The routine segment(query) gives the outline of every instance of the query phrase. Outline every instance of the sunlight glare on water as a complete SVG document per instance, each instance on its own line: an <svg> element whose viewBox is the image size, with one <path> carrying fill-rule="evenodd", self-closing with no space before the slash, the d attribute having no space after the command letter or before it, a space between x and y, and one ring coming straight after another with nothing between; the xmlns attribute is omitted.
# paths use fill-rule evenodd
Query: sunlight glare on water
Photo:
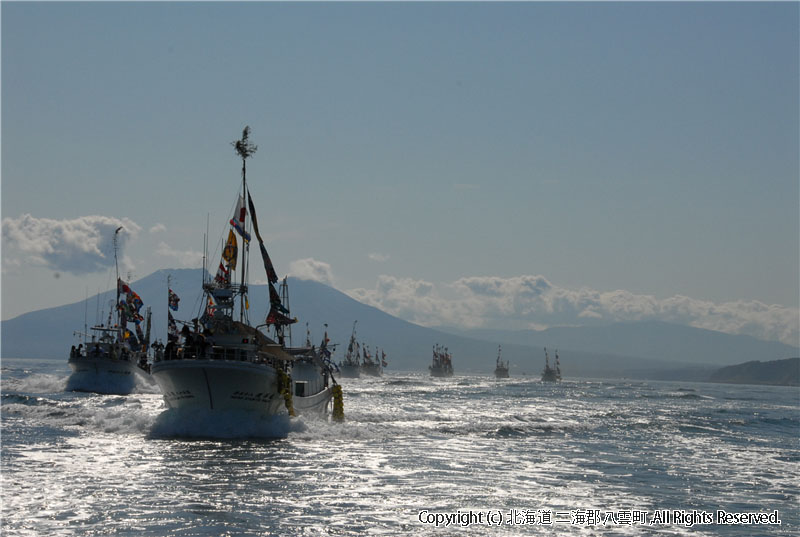
<svg viewBox="0 0 800 537"><path fill-rule="evenodd" d="M427 535L505 535L563 532L587 534L753 535L753 528L709 525L696 526L588 525L435 527L419 523L419 511L439 512L542 509L554 512L677 509L687 510L780 511L781 526L759 526L755 534L790 535L797 529L800 455L797 389L681 383L573 380L550 386L525 377L499 381L482 375L430 380L425 374L389 372L383 378L343 379L346 421L341 424L304 417L251 423L238 416L177 416L165 410L160 395L144 389L127 396L64 392L66 374L45 373L45 361L4 362L2 419L3 535L58 535L392 535L416 533Z"/></svg>

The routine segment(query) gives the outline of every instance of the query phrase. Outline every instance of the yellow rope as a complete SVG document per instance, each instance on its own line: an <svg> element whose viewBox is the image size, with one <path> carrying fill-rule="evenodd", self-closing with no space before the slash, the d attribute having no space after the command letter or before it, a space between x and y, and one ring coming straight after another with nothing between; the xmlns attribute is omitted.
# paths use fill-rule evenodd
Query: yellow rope
<svg viewBox="0 0 800 537"><path fill-rule="evenodd" d="M343 396L342 387L338 384L332 387L334 401L332 417L334 421L340 422L344 421Z"/></svg>
<svg viewBox="0 0 800 537"><path fill-rule="evenodd" d="M291 380L284 370L280 367L276 367L277 375L278 392L283 395L287 411L290 416L295 416L295 412L293 406L291 386Z"/></svg>

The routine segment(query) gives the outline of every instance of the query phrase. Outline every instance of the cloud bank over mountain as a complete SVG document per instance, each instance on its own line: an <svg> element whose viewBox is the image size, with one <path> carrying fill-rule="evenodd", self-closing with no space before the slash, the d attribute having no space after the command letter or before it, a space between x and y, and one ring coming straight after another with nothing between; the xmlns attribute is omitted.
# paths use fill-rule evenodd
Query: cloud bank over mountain
<svg viewBox="0 0 800 537"><path fill-rule="evenodd" d="M297 278L315 281L329 285L333 285L334 279L330 264L311 258L305 258L290 262L288 269L289 275Z"/></svg>
<svg viewBox="0 0 800 537"><path fill-rule="evenodd" d="M748 335L766 340L777 340L797 347L799 338L800 312L797 308L767 304L757 301L735 301L720 304L678 295L664 299L622 290L604 292L586 288L572 289L556 286L541 275L525 275L506 278L496 277L463 277L439 288L428 281L381 275L374 289L353 289L347 293L357 300L379 308L391 314L425 326L449 325L470 328L486 327L516 329L631 321L656 320L736 334Z"/></svg>
<svg viewBox="0 0 800 537"><path fill-rule="evenodd" d="M9 258L10 263L30 263L47 267L54 270L78 275L100 271L114 265L113 237L116 228L123 227L118 236L118 246L120 252L128 240L136 237L141 232L141 227L128 218L119 218L97 215L84 216L69 220L59 220L44 218L37 218L29 214L24 214L18 218L3 218L2 223L2 235L4 248L15 248L21 252L22 256Z"/></svg>
<svg viewBox="0 0 800 537"><path fill-rule="evenodd" d="M346 291L352 298L398 317L425 326L450 326L464 328L522 329L588 325L632 321L661 321L785 343L796 347L800 345L800 309L753 300L718 303L679 295L663 298L623 290L599 291L585 287L574 289L555 285L542 275L523 275L511 277L481 276L463 277L451 282L435 284L427 280L380 275L373 289L357 288ZM124 252L125 245L140 238L144 241L157 240L157 246L151 249L157 256L154 262L138 258L138 264L155 269L164 264L176 267L198 267L202 260L202 253L194 250L181 251L171 247L162 239L151 237L166 228L160 224L152 226L149 233L142 233L142 228L131 219L97 215L59 220L23 215L18 218L2 219L3 268L20 272L29 264L79 276L101 271L114 266L113 239L115 229L123 227L118 236L121 270L136 268ZM287 266L290 276L335 286L336 281L331 264L310 257L293 261ZM372 253L368 256L376 262L387 262L389 254Z"/></svg>

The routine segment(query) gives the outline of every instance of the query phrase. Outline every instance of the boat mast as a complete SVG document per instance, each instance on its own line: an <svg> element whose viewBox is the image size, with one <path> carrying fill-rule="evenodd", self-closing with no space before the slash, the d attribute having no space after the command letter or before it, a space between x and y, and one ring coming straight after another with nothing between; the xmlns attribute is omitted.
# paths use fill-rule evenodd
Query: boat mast
<svg viewBox="0 0 800 537"><path fill-rule="evenodd" d="M358 344L356 340L356 328L357 320L355 320L353 325L353 329L348 347L348 352L346 362L348 363L352 363L353 358L354 344L355 346L355 352L358 353Z"/></svg>
<svg viewBox="0 0 800 537"><path fill-rule="evenodd" d="M287 310L287 316L290 309L288 283L288 276L285 276L280 286L280 296L281 302ZM280 333L283 337L288 333L288 347L292 347L292 335L291 324L280 327ZM307 341L310 336L308 332L308 323L306 323L307 329ZM279 328L276 324L276 330Z"/></svg>
<svg viewBox="0 0 800 537"><path fill-rule="evenodd" d="M88 333L88 287L87 285L86 290L85 306L84 323L84 329L83 340L85 344L86 342L86 337Z"/></svg>
<svg viewBox="0 0 800 537"><path fill-rule="evenodd" d="M234 142L232 142L238 155L242 158L242 197L243 207L246 207L247 199L246 172L246 159L252 156L256 152L257 147L249 141L250 128L247 125L243 130L241 139ZM240 305L240 322L245 322L245 317L247 298L247 254L249 250L249 242L245 240L242 250L242 271L241 282ZM234 216L238 219L238 214Z"/></svg>
<svg viewBox="0 0 800 537"><path fill-rule="evenodd" d="M115 281L116 288L116 292L115 315L117 320L116 324L119 325L119 309L118 311L120 293L119 276L118 262L117 258L118 240L118 233L124 228L120 225L115 231L113 239L114 255L115 263L116 283Z"/></svg>
<svg viewBox="0 0 800 537"><path fill-rule="evenodd" d="M203 246L203 261L202 280L202 284L204 288L206 284L207 267L206 263L208 251L208 243L209 229L210 213L207 213L207 227L205 235L204 233ZM168 277L168 288L169 286L169 275Z"/></svg>

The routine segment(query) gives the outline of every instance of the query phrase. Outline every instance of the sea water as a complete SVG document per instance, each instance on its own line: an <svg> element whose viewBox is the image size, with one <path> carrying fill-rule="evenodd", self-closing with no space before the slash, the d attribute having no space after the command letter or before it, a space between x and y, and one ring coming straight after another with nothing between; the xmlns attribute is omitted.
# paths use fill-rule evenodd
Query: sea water
<svg viewBox="0 0 800 537"><path fill-rule="evenodd" d="M410 535L800 535L800 393L797 388L615 380L567 379L559 384L545 384L530 376L496 380L486 373L435 380L420 372L388 372L381 378L342 379L346 419L342 424L306 418L245 421L237 415L177 415L166 411L156 387L143 387L129 396L66 392L68 369L64 360L2 360L2 535L12 536Z"/></svg>

